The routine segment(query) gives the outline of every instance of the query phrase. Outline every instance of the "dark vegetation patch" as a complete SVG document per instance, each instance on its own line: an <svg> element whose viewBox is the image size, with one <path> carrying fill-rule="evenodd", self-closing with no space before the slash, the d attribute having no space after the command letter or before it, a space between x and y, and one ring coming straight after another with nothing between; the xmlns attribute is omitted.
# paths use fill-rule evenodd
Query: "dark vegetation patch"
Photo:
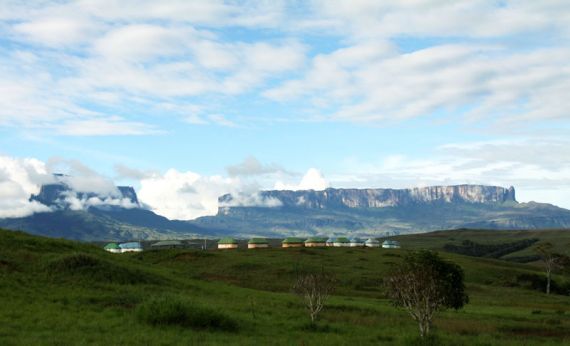
<svg viewBox="0 0 570 346"><path fill-rule="evenodd" d="M356 313L364 315L377 315L378 311L374 309L363 307L351 305L346 305L343 304L339 305L335 305L327 306L326 310L335 313L343 312L344 313Z"/></svg>
<svg viewBox="0 0 570 346"><path fill-rule="evenodd" d="M529 255L527 256L523 256L509 257L504 259L508 261L510 262L523 263L528 263L537 261L541 259L540 256L536 255Z"/></svg>
<svg viewBox="0 0 570 346"><path fill-rule="evenodd" d="M0 259L0 271L5 271L10 272L15 270L16 269L17 269L15 264L11 261L8 260Z"/></svg>
<svg viewBox="0 0 570 346"><path fill-rule="evenodd" d="M474 257L499 258L508 254L525 249L539 241L536 237L531 239L525 239L513 242L494 244L482 244L469 240L465 240L459 245L449 243L444 245L443 248L445 251Z"/></svg>
<svg viewBox="0 0 570 346"><path fill-rule="evenodd" d="M105 308L109 307L127 309L131 309L135 308L137 304L139 304L141 300L138 296L129 294L120 294L118 295L111 295L93 296L85 298L84 300L87 304L100 306Z"/></svg>
<svg viewBox="0 0 570 346"><path fill-rule="evenodd" d="M438 336L434 334L431 334L427 336L422 338L423 337L411 337L405 340L404 345L409 346L440 346L445 344Z"/></svg>
<svg viewBox="0 0 570 346"><path fill-rule="evenodd" d="M232 332L236 332L239 328L238 323L232 318L227 315L214 310L210 308L201 306L194 303L171 296L163 296L149 299L138 306L136 310L137 319L141 322L154 326L178 326L187 327L195 329L202 329Z"/></svg>
<svg viewBox="0 0 570 346"><path fill-rule="evenodd" d="M382 344L392 344L394 341L394 337L390 336L379 335L372 341Z"/></svg>
<svg viewBox="0 0 570 346"><path fill-rule="evenodd" d="M259 263L244 262L242 263L237 263L231 266L230 267L231 270L236 271L251 271L258 270L264 268L264 265L263 265Z"/></svg>
<svg viewBox="0 0 570 346"><path fill-rule="evenodd" d="M100 259L91 255L82 253L75 253L73 254L65 255L50 261L45 267L47 273L51 278L62 280L71 279L75 281L82 281L102 283L127 284L145 284L158 283L160 280L156 277L146 272L136 269L132 269L116 263Z"/></svg>
<svg viewBox="0 0 570 346"><path fill-rule="evenodd" d="M546 291L547 281L546 277L544 275L532 274L528 273L524 273L516 276L515 282L511 286L515 287L519 287L529 289L545 292ZM551 292L555 294L566 295L570 295L570 282L560 283L552 279L551 282Z"/></svg>
<svg viewBox="0 0 570 346"><path fill-rule="evenodd" d="M301 248L298 252L303 254L310 255L316 255L318 254L314 251L310 251L313 249L310 250L305 248Z"/></svg>
<svg viewBox="0 0 570 346"><path fill-rule="evenodd" d="M179 253L175 254L174 259L178 261L189 261L197 259L208 258L214 257L215 256L213 253L205 251L193 251L191 252L187 252Z"/></svg>
<svg viewBox="0 0 570 346"><path fill-rule="evenodd" d="M310 323L305 323L301 325L299 329L303 331L315 333L340 333L340 330L329 325L329 324L316 323L312 323L308 322Z"/></svg>
<svg viewBox="0 0 570 346"><path fill-rule="evenodd" d="M360 291L382 291L383 278L379 277L373 277L363 276L359 278L358 277L357 281L353 284L353 288Z"/></svg>
<svg viewBox="0 0 570 346"><path fill-rule="evenodd" d="M509 334L518 336L527 337L540 337L559 338L563 338L570 337L570 332L567 328L557 327L553 328L534 326L529 325L523 326L517 325L519 326L505 326L499 327L499 331Z"/></svg>

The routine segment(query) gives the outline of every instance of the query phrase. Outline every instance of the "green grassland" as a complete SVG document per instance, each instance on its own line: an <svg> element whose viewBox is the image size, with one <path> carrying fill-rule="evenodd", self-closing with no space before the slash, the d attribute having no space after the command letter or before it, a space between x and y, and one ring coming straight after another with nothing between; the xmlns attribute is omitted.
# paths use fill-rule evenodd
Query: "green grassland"
<svg viewBox="0 0 570 346"><path fill-rule="evenodd" d="M382 289L382 279L393 264L399 262L406 249L422 248L441 249L444 244L468 239L480 242L508 242L514 239L538 238L542 241L550 241L566 252L570 231L516 232L453 231L398 237L404 249L317 248L210 251L192 250L156 250L133 254L109 254L96 245L31 236L24 233L0 230L0 345L74 345L78 344L113 345L229 344L248 345L364 345L372 344L405 345L417 344L418 327L406 313L391 306ZM437 315L435 322L436 345L562 345L570 343L570 296L558 294L548 296L518 280L521 275L541 275L541 268L533 264L524 264L495 259L470 257L442 252L442 257L463 266L470 303L460 311L448 311ZM339 281L337 290L320 317L317 327L312 327L299 299L290 292L298 270L323 269L333 273ZM182 313L185 323L178 325L160 323L161 309L168 310L171 302L179 302L187 309ZM553 279L561 286L567 284L570 278L558 274Z"/></svg>

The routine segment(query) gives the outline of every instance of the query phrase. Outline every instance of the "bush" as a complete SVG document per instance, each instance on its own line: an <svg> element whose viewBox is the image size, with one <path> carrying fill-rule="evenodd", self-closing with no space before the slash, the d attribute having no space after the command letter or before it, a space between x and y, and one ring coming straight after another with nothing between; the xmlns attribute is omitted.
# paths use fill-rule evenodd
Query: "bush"
<svg viewBox="0 0 570 346"><path fill-rule="evenodd" d="M534 238L532 239L525 239L509 243L493 244L482 244L467 240L463 241L461 245L450 244L450 243L444 245L444 250L449 252L476 257L499 258L510 253L516 252L529 247L538 241L539 239Z"/></svg>
<svg viewBox="0 0 570 346"><path fill-rule="evenodd" d="M547 279L543 275L525 273L517 275L515 284L520 287L539 291L544 292L547 284ZM570 295L570 283L561 283L561 284L556 281L552 280L551 283L551 292L556 294L565 295Z"/></svg>
<svg viewBox="0 0 570 346"><path fill-rule="evenodd" d="M72 279L74 282L83 281L102 283L129 284L134 284L155 283L159 281L157 278L146 272L136 269L132 269L122 265L87 254L81 253L74 253L76 254L65 255L48 262L45 268L46 272L53 278L61 280Z"/></svg>
<svg viewBox="0 0 570 346"><path fill-rule="evenodd" d="M163 296L150 299L137 307L136 314L139 321L155 326L175 325L199 329L207 329L234 332L238 330L238 325L236 321L226 315L205 307L199 306L192 303L175 297L167 296Z"/></svg>

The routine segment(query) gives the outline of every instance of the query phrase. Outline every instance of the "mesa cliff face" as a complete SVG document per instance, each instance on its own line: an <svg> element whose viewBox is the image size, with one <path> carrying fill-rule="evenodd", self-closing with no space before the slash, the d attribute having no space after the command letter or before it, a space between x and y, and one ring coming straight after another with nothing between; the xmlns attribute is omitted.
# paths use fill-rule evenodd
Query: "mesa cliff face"
<svg viewBox="0 0 570 346"><path fill-rule="evenodd" d="M276 205L287 207L317 209L352 208L375 208L394 207L424 204L457 203L476 203L489 204L511 202L516 203L514 187L507 188L494 186L474 185L456 185L454 186L435 186L405 189L334 189L330 188L322 191L307 190L297 191L264 191L260 193L259 200L264 201L271 200ZM226 208L240 205L234 197L228 194L219 198L219 204L221 208Z"/></svg>
<svg viewBox="0 0 570 346"><path fill-rule="evenodd" d="M117 186L117 191L114 196L101 196L95 193L75 192L66 184L61 182L59 183L42 185L39 194L30 196L30 200L39 202L49 207L57 209L70 209L70 198L74 198L81 201L88 201L91 199L105 200L107 198L116 198L124 200L134 206L138 206L140 205L134 188L129 186Z"/></svg>

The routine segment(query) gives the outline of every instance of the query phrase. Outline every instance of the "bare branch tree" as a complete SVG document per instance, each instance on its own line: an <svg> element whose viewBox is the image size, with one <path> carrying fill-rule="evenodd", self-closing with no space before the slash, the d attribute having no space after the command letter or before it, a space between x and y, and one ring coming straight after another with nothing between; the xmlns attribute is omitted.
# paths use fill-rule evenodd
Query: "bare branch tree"
<svg viewBox="0 0 570 346"><path fill-rule="evenodd" d="M293 287L293 291L302 298L311 318L311 322L313 323L317 320L318 314L322 311L329 296L334 290L336 286L336 281L332 274L327 273L323 270L319 272L299 273Z"/></svg>
<svg viewBox="0 0 570 346"><path fill-rule="evenodd" d="M399 266L384 280L388 295L392 300L395 306L404 308L419 325L420 335L424 337L429 334L434 314L438 311L448 308L458 309L468 302L468 296L464 293L463 272L461 268L455 264L443 261L437 254L427 251L409 254Z"/></svg>
<svg viewBox="0 0 570 346"><path fill-rule="evenodd" d="M551 290L551 286L552 274L555 270L561 268L568 262L568 258L566 256L553 252L553 246L551 243L547 242L538 245L535 250L541 258L545 272L547 281L546 286L546 294L550 294Z"/></svg>

